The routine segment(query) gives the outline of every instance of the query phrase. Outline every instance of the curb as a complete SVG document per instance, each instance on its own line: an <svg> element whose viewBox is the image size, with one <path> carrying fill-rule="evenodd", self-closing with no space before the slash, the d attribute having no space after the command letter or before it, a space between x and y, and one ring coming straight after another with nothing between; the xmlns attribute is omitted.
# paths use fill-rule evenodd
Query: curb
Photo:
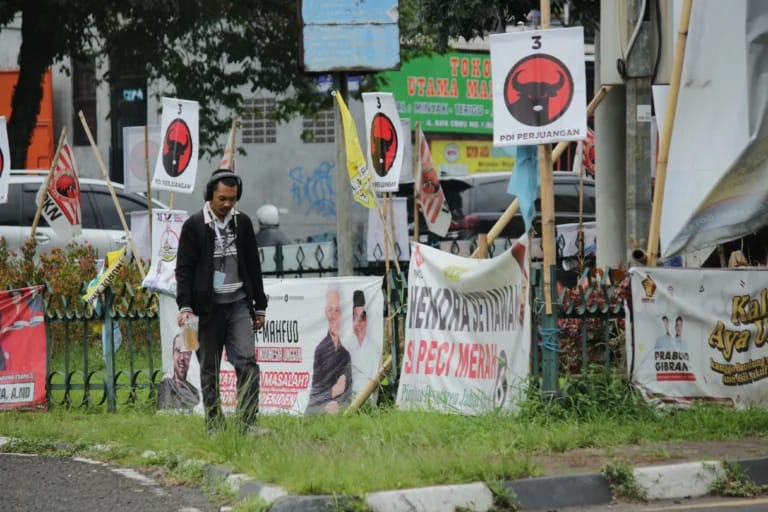
<svg viewBox="0 0 768 512"><path fill-rule="evenodd" d="M495 506L493 493L484 482L373 492L363 499L347 496L321 495L291 495L281 487L253 480L246 475L231 473L229 468L211 465L208 470L211 477L225 480L242 500L256 497L271 505L270 512L325 512L329 510L356 510L362 502L375 512L437 512L457 509L480 512L489 511ZM578 475L521 479L501 482L502 487L516 498L520 510L550 509L568 507L608 505L616 499L608 479L602 473L587 473ZM724 462L720 461L701 461L678 464L636 468L633 473L638 488L650 500L694 498L708 495L710 486L725 474ZM730 461L745 477L758 485L768 484L768 457Z"/></svg>

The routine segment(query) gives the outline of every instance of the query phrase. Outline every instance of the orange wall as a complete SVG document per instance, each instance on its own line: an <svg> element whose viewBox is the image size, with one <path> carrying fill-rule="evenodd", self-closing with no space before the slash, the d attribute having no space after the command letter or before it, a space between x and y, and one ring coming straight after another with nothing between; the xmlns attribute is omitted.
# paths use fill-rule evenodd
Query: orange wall
<svg viewBox="0 0 768 512"><path fill-rule="evenodd" d="M30 169L49 169L54 151L53 97L52 92L52 76L50 68L43 77L43 96L39 113L28 152L25 168ZM18 77L18 70L0 70L0 116L5 116L7 121L10 121L12 96Z"/></svg>

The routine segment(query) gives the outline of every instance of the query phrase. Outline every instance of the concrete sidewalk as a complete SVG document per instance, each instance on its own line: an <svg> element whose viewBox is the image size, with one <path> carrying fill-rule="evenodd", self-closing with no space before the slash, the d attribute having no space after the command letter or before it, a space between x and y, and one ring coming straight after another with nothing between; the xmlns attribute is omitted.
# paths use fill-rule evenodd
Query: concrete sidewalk
<svg viewBox="0 0 768 512"><path fill-rule="evenodd" d="M550 510L554 508L611 504L615 497L607 477L598 472L587 473L506 481L502 483L505 491L516 498L520 510ZM494 507L494 494L484 482L449 485L370 493L362 501L374 512L444 512L460 508L473 511L487 511ZM712 460L634 468L634 477L640 492L650 500L693 498L706 496L712 483L725 475L724 461ZM223 467L211 467L213 477L224 478L238 492L243 500L254 495L271 504L270 512L322 512L330 510L345 510L345 503L351 511L362 500L341 496L291 496L282 488L249 479L246 475L231 474ZM735 464L744 477L759 485L768 484L768 457L727 460L729 464Z"/></svg>

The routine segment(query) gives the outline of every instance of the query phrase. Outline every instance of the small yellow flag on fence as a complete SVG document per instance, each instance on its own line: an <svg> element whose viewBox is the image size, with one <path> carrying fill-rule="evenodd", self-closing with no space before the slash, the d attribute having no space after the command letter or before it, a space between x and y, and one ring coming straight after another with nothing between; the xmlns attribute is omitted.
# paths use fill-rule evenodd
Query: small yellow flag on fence
<svg viewBox="0 0 768 512"><path fill-rule="evenodd" d="M341 96L338 92L333 92L338 103L342 122L345 143L346 163L354 198L359 203L368 208L373 208L375 205L375 199L370 172L368 168L360 146L356 125Z"/></svg>

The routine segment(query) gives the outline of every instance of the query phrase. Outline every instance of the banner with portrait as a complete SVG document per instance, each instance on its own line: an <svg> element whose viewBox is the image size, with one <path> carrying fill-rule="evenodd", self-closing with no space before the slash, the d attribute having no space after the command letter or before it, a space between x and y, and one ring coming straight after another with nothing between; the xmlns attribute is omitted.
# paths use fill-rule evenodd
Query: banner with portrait
<svg viewBox="0 0 768 512"><path fill-rule="evenodd" d="M153 190L164 190L189 194L193 193L196 179L199 149L199 104L195 101L163 97L162 102L162 108L161 131L162 141L160 145L151 185Z"/></svg>
<svg viewBox="0 0 768 512"><path fill-rule="evenodd" d="M176 296L176 285L175 270L179 240L181 229L188 216L187 212L182 210L152 210L152 227L151 231L152 247L151 265L142 284L143 287L174 297Z"/></svg>
<svg viewBox="0 0 768 512"><path fill-rule="evenodd" d="M408 279L409 293L405 332L405 346L396 403L400 409L426 409L450 413L479 414L496 409L513 410L525 396L529 365L530 343L530 312L527 298L529 287L528 239L524 236L508 249L492 259L477 259L461 257L421 244L414 244L410 262Z"/></svg>
<svg viewBox="0 0 768 512"><path fill-rule="evenodd" d="M163 377L158 386L157 411L165 413L188 413L203 414L200 380L200 369L198 360L195 353L187 349L183 342L182 330L177 323L178 307L174 298L160 294L159 299L159 311Z"/></svg>
<svg viewBox="0 0 768 512"><path fill-rule="evenodd" d="M264 279L265 289L269 299L265 326L255 335L255 349L260 368L260 386L259 411L263 414L289 413L298 415L336 413L342 412L377 373L381 365L384 328L384 303L381 277L329 277L325 278L280 279ZM220 395L225 412L234 412L237 395L235 370L226 359L222 364L220 380Z"/></svg>
<svg viewBox="0 0 768 512"><path fill-rule="evenodd" d="M628 369L634 386L648 399L656 403L689 404L694 401L710 401L738 408L768 405L768 296L768 271L753 269L718 269L644 268L630 268L632 301L632 336L627 336Z"/></svg>
<svg viewBox="0 0 768 512"><path fill-rule="evenodd" d="M47 371L46 367L47 343L44 315L44 304L42 294L43 286L0 291L0 410L22 408L42 409L46 407L46 393Z"/></svg>
<svg viewBox="0 0 768 512"><path fill-rule="evenodd" d="M362 93L368 147L366 151L368 169L372 170L373 184L375 192L390 192L397 191L403 166L405 147L404 141L405 137L393 94L384 92Z"/></svg>

